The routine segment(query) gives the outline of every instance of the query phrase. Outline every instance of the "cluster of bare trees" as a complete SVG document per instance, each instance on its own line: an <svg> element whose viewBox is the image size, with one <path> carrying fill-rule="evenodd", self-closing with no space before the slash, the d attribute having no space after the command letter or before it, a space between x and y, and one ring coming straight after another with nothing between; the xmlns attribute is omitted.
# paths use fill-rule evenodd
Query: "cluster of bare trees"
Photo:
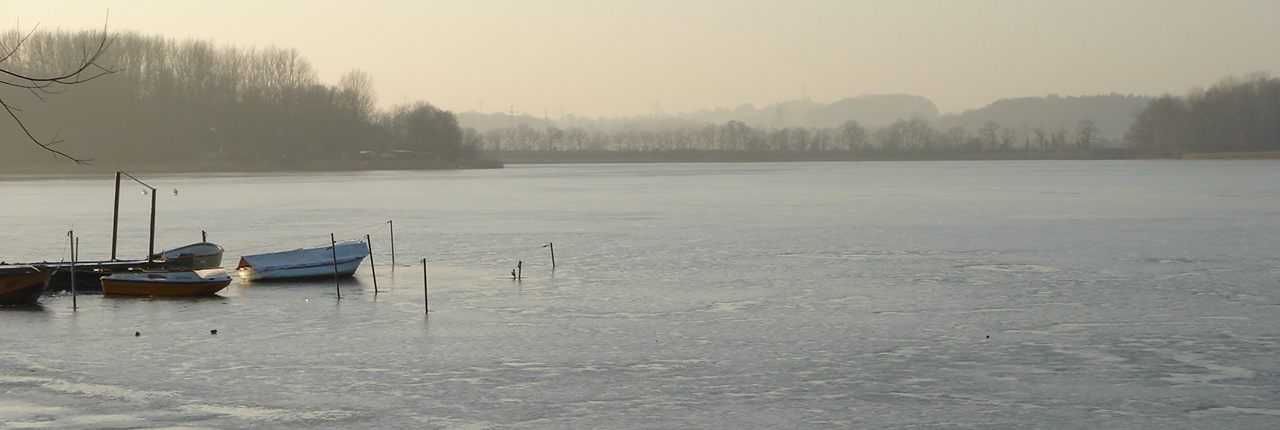
<svg viewBox="0 0 1280 430"><path fill-rule="evenodd" d="M459 126L455 116L450 112L439 109L425 102L419 102L395 107L389 113L379 116L377 121L389 135L389 140L392 144L390 148L412 151L419 154L427 154L448 160L456 160L460 158L475 158L477 154L476 145L463 146L463 131Z"/></svg>
<svg viewBox="0 0 1280 430"><path fill-rule="evenodd" d="M31 42L34 32L23 34L16 32L0 33L0 106L12 121L10 125L20 130L25 140L54 155L81 164L87 164L89 160L73 156L53 146L62 142L55 137L45 138L37 137L18 113L23 110L15 104L12 90L29 95L36 100L43 100L59 92L65 87L82 83L114 72L116 70L100 65L99 60L114 41L104 29L100 37L95 38L96 44L87 43L81 46L79 57L69 57L75 51L59 51L45 61L30 61L30 50L22 50L23 44L36 44L45 40L40 37Z"/></svg>
<svg viewBox="0 0 1280 430"><path fill-rule="evenodd" d="M89 32L37 32L24 35L13 32L0 34L5 43L0 66L30 76L62 76L48 81L27 79L25 86L0 94L11 114L19 104L26 108L19 123L39 143L68 141L59 149L79 160L95 158L101 162L146 160L152 162L201 159L253 162L268 161L283 164L348 157L360 150L406 149L446 159L460 155L461 133L452 114L423 103L400 107L390 112L377 112L370 76L356 69L344 75L336 86L320 83L310 63L293 49L218 47L207 41L191 40L181 42L159 37L125 33L106 38ZM52 84L81 82L111 71L112 75L54 97L37 97ZM18 151L4 144L8 158L34 157L40 151ZM104 41L85 50L87 39ZM80 70L62 71L69 64L80 65Z"/></svg>
<svg viewBox="0 0 1280 430"><path fill-rule="evenodd" d="M1186 98L1168 95L1155 99L1137 117L1126 136L1126 140L1137 147L1156 152L1172 153L1234 151L1280 151L1280 79L1273 78L1264 73L1257 73L1242 79L1229 77L1207 90L1194 90Z"/></svg>
<svg viewBox="0 0 1280 430"><path fill-rule="evenodd" d="M487 150L509 150L528 151L585 150L596 151L619 150L643 151L668 150L815 151L971 151L1007 149L1039 149L1048 150L1072 148L1087 149L1099 144L1098 127L1092 120L1081 120L1070 133L1064 125L1051 129L1045 126L1004 127L994 121L988 121L975 135L962 127L954 127L944 131L935 130L928 121L919 118L903 119L871 132L855 120L849 120L839 126L830 128L754 128L738 121L730 121L726 124L667 128L638 126L611 132L578 127L566 129L552 126L541 129L522 124L514 127L492 129L483 133L468 129L471 144Z"/></svg>

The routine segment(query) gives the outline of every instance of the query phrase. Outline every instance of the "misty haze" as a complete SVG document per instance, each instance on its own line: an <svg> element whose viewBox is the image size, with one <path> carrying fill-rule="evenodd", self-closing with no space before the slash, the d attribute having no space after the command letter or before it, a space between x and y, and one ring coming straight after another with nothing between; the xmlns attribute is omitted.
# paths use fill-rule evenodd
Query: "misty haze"
<svg viewBox="0 0 1280 430"><path fill-rule="evenodd" d="M1215 4L1177 1L1085 2L572 2L568 1L435 3L337 0L321 6L235 0L208 4L76 0L6 4L0 40L0 425L27 428L407 428L464 429L657 428L760 429L799 428L1275 428L1280 425L1279 312L1280 104L1279 3L1257 0Z"/></svg>

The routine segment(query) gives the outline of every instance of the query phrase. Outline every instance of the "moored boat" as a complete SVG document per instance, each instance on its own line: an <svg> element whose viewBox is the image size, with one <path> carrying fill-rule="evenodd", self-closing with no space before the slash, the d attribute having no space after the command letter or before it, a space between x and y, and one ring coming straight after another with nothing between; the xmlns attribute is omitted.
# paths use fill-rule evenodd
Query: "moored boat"
<svg viewBox="0 0 1280 430"><path fill-rule="evenodd" d="M336 275L341 277L352 276L368 253L368 245L363 241L353 240L320 247L295 249L295 250L242 256L237 269L241 276L253 281L327 277L332 277Z"/></svg>
<svg viewBox="0 0 1280 430"><path fill-rule="evenodd" d="M100 278L115 273L130 271L143 270L147 268L147 260L127 260L123 261L84 261L76 262L74 269L74 289L80 292L101 292ZM45 270L54 272L46 291L72 291L72 267L66 262L41 262L30 264Z"/></svg>
<svg viewBox="0 0 1280 430"><path fill-rule="evenodd" d="M200 242L165 251L153 255L153 260L163 267L168 268L200 269L215 268L220 268L224 251L221 246L208 242Z"/></svg>
<svg viewBox="0 0 1280 430"><path fill-rule="evenodd" d="M28 265L2 265L0 269L0 305L34 305L43 293L54 272L50 270L44 270Z"/></svg>
<svg viewBox="0 0 1280 430"><path fill-rule="evenodd" d="M199 242L159 253L153 255L152 261L138 260L77 261L74 267L75 289L81 292L101 292L100 278L118 273L157 269L205 269L220 268L224 251L221 246L207 242ZM45 270L50 270L55 272L48 286L49 291L72 291L72 266L65 262L40 262L29 264Z"/></svg>
<svg viewBox="0 0 1280 430"><path fill-rule="evenodd" d="M101 278L102 292L106 294L173 296L187 296L212 295L228 286L232 279L224 269L197 269L195 270L161 270L117 273Z"/></svg>

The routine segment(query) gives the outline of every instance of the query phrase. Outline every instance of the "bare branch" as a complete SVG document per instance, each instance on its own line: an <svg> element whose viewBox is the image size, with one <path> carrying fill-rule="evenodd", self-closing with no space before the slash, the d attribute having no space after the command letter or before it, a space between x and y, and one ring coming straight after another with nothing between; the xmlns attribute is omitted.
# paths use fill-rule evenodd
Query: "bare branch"
<svg viewBox="0 0 1280 430"><path fill-rule="evenodd" d="M89 165L93 159L83 159L75 157L56 149L52 148L52 145L62 142L61 140L53 140L43 143L33 135L31 132L16 114L11 106L0 101L0 104L30 140L38 146L58 156L60 156L81 165Z"/></svg>
<svg viewBox="0 0 1280 430"><path fill-rule="evenodd" d="M106 23L96 46L87 45L82 47L81 58L70 70L47 76L42 76L13 71L0 66L0 85L26 90L43 102L46 95L53 95L62 92L58 87L83 83L119 71L113 67L105 67L98 62L115 41L115 36L109 34ZM75 157L52 147L62 141L55 137L47 141L42 141L34 135L17 113L22 111L10 104L0 97L0 105L31 142L56 156L68 159L78 164L86 165L93 160ZM36 32L34 28L18 40L12 48L4 51L0 57L0 65L13 58Z"/></svg>

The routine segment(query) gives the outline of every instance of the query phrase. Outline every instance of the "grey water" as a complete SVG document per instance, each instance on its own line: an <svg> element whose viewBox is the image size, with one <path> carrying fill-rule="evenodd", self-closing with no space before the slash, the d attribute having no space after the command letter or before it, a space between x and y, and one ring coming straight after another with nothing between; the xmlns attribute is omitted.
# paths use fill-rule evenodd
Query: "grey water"
<svg viewBox="0 0 1280 430"><path fill-rule="evenodd" d="M138 177L157 189L156 250L198 242L202 231L228 251L223 264L233 269L239 256L370 236L375 257L351 279L277 283L235 282L215 298L172 299L77 295L45 296L36 309L0 309L0 426L18 428L136 428L693 429L1194 428L1273 429L1280 421L1280 161L1108 161L558 165L515 165L505 169L260 175L158 175ZM80 260L109 258L113 177L43 178L0 177L0 261L68 260L68 229L79 239ZM126 181L120 204L120 258L146 256L151 193Z"/></svg>

